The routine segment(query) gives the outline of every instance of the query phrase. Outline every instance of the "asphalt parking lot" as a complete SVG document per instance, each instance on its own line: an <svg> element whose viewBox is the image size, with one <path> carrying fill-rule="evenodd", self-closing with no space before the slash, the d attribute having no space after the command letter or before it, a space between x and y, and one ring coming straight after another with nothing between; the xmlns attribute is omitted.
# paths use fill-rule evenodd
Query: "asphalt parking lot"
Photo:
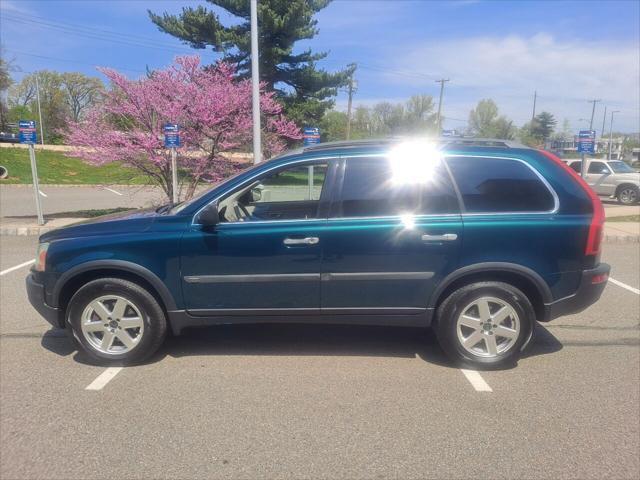
<svg viewBox="0 0 640 480"><path fill-rule="evenodd" d="M170 339L149 364L122 369L108 369L90 365L63 332L51 330L28 304L23 286L28 266L9 270L32 259L37 237L0 237L0 479L46 478L386 478L636 478L640 477L640 251L637 244L606 244L603 259L612 265L612 278L599 303L583 313L540 326L529 352L515 368L500 371L464 372L448 363L428 331L394 328L276 325L215 327Z"/></svg>

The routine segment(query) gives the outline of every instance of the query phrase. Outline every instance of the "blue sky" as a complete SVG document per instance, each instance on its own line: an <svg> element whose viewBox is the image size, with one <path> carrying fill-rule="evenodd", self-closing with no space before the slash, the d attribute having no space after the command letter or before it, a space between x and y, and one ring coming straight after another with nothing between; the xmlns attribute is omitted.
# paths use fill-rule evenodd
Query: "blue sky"
<svg viewBox="0 0 640 480"><path fill-rule="evenodd" d="M299 43L301 48L308 46L317 51L330 51L329 57L322 65L328 69L338 69L351 62L358 62L356 104L371 104L381 100L402 101L416 93L438 95L437 78L450 78L445 91L444 112L447 128L464 127L470 109L482 98L494 98L502 112L520 125L530 119L534 89L538 92L537 111L548 110L561 122L566 118L574 131L587 126L592 109L587 99L602 98L596 112L595 129L601 130L604 105L621 112L616 115L616 129L632 132L640 131L640 5L639 1L510 1L506 0L402 1L337 0L317 15L320 34L312 40ZM168 35L162 33L147 19L146 10L176 12L186 5L197 5L205 2L180 0L112 0L108 1L0 0L0 39L6 56L25 72L41 69L72 70L98 76L96 65L114 67L135 78L147 68L167 66L177 54L199 52L207 63L215 58L211 51L194 51ZM340 93L336 108L345 109L345 93Z"/></svg>

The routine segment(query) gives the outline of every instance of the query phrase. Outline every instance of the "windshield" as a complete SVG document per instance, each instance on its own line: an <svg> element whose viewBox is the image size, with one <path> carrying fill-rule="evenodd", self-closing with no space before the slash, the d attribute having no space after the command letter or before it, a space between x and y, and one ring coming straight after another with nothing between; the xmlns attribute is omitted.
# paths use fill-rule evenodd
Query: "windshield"
<svg viewBox="0 0 640 480"><path fill-rule="evenodd" d="M615 173L635 173L635 172L629 165L624 162L620 161L612 161L614 162L609 162L608 164Z"/></svg>
<svg viewBox="0 0 640 480"><path fill-rule="evenodd" d="M212 190L216 188L222 184L232 180L245 173L249 169L254 167L254 164L248 168L244 169L233 175L221 181L211 185L209 188L206 188L196 195L193 196L190 200L182 202L176 205L171 209L170 214L177 214L198 201L206 195Z"/></svg>

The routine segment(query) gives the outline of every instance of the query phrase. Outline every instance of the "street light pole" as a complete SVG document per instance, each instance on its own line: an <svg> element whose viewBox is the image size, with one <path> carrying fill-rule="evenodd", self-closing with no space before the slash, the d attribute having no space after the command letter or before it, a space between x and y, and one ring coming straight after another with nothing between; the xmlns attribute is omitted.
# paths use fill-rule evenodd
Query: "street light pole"
<svg viewBox="0 0 640 480"><path fill-rule="evenodd" d="M252 106L253 128L253 144L254 164L260 163L261 159L261 138L260 115L259 68L258 35L257 8L257 0L250 0L251 16L251 59L252 81Z"/></svg>
<svg viewBox="0 0 640 480"><path fill-rule="evenodd" d="M610 127L609 142L608 156L608 160L611 160L612 150L612 136L613 118L614 114L620 112L617 110L612 110L611 113Z"/></svg>
<svg viewBox="0 0 640 480"><path fill-rule="evenodd" d="M45 141L43 130L43 126L41 110L40 94L38 76L37 71L34 76L35 76L36 89L37 103L39 118L41 137L41 144L44 145Z"/></svg>
<svg viewBox="0 0 640 480"><path fill-rule="evenodd" d="M444 86L445 82L447 82L451 80L449 79L439 79L441 80L436 80L436 83L440 83L441 88L440 89L439 103L437 115L437 126L436 133L439 137L440 136L441 126L441 114L443 98Z"/></svg>

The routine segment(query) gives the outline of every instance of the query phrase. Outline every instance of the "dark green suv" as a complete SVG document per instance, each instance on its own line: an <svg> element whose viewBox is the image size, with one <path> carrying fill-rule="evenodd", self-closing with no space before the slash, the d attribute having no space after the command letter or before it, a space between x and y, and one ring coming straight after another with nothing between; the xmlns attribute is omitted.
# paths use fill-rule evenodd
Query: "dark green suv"
<svg viewBox="0 0 640 480"><path fill-rule="evenodd" d="M161 344L169 328L177 335L185 328L228 323L259 322L300 322L433 327L443 348L454 360L474 364L498 364L515 359L530 341L535 323L584 309L598 299L607 282L609 266L599 261L604 214L600 200L570 168L551 154L500 141L447 139L433 143L417 141L372 141L317 145L288 153L251 168L187 202L175 206L106 217L47 233L41 237L37 261L27 280L29 298L37 310L56 327L67 327L81 348L97 361L113 364L139 362L149 357Z"/></svg>

